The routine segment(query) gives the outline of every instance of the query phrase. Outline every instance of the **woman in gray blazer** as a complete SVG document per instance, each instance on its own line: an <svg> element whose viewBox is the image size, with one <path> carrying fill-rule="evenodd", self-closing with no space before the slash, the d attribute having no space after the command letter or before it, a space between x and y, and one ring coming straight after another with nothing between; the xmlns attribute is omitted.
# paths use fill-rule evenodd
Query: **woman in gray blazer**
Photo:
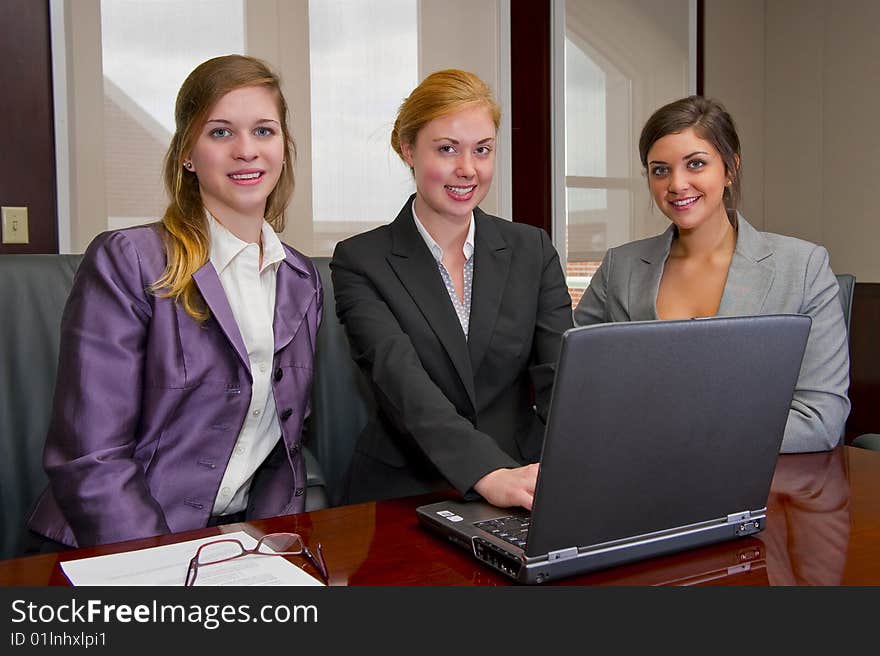
<svg viewBox="0 0 880 656"><path fill-rule="evenodd" d="M609 249L574 313L576 325L608 322L781 313L809 314L812 325L781 448L783 452L825 451L838 444L850 406L847 395L849 366L847 334L836 283L825 248L802 240L756 230L735 210L740 188L740 145L733 121L719 102L693 95L657 109L643 129L638 146L654 203L673 222L663 234Z"/></svg>

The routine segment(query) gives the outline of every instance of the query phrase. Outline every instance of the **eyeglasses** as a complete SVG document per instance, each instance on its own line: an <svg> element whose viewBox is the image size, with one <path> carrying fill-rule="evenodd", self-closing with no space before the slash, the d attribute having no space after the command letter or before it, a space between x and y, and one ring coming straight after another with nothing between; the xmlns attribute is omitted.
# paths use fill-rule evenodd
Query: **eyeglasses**
<svg viewBox="0 0 880 656"><path fill-rule="evenodd" d="M257 555L278 556L303 555L319 573L324 581L328 582L328 574L320 542L316 548L317 556L306 546L300 535L293 533L271 533L263 536L252 549L246 549L238 539L222 539L205 543L200 546L190 561L184 585L188 587L194 585L199 567L226 562L244 556L253 554Z"/></svg>

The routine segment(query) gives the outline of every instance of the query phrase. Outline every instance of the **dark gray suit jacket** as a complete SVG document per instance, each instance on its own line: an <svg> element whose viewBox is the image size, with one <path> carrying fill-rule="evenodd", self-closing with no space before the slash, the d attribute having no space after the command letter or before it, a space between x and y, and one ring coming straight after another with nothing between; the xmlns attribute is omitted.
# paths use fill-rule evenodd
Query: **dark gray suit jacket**
<svg viewBox="0 0 880 656"><path fill-rule="evenodd" d="M849 362L847 332L838 296L838 284L830 266L826 248L788 236L759 232L739 215L737 241L717 316L752 315L783 313L807 314L812 318L812 325L781 448L782 452L824 451L833 448L839 442L850 407L847 391L849 382ZM616 321L657 320L656 301L663 270L675 233L671 225L667 232L655 237L633 242L609 250L574 313L576 325L584 325Z"/></svg>
<svg viewBox="0 0 880 656"><path fill-rule="evenodd" d="M563 332L572 326L571 303L558 256L546 233L531 226L512 223L474 209L475 231L474 271L469 336L466 340L433 256L415 227L409 199L393 223L343 241L337 246L331 264L337 312L350 340L353 356L371 383L378 405L359 441L349 477L349 502L419 493L451 485L465 495L483 475L499 468L514 467L539 459L554 373Z"/></svg>

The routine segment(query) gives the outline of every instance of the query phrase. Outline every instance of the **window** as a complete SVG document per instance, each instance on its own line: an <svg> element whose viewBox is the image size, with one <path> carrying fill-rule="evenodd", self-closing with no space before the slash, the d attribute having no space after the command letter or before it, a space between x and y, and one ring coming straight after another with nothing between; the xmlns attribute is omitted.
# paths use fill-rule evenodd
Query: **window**
<svg viewBox="0 0 880 656"><path fill-rule="evenodd" d="M563 179L557 182L557 220L554 226L555 243L566 266L566 272L573 303L578 303L607 249L631 240L654 235L665 229L665 218L651 214L648 192L636 149L641 127L655 109L674 99L688 95L691 89L689 57L692 1L676 0L660 3L651 0L622 0L612 3L601 0L568 0L555 16L557 36L564 39L564 48L557 48L564 80L561 123L563 152L555 155L562 163Z"/></svg>
<svg viewBox="0 0 880 656"><path fill-rule="evenodd" d="M414 191L411 174L390 146L390 135L397 109L402 101L418 83L418 0L384 0L378 3L359 0L311 0L309 6L311 89L311 157L314 255L330 255L338 240L386 223L395 216L407 195Z"/></svg>
<svg viewBox="0 0 880 656"><path fill-rule="evenodd" d="M104 93L104 156L105 160L107 227L111 229L146 223L160 219L167 204L162 178L162 160L174 131L174 105L177 93L186 76L201 62L218 55L244 52L244 0L101 0L101 26Z"/></svg>
<svg viewBox="0 0 880 656"><path fill-rule="evenodd" d="M311 256L329 256L338 240L393 220L413 186L409 172L389 146L390 133L398 105L427 73L454 66L476 72L494 89L502 105L506 105L508 0L104 0L75 6L53 0L58 30L65 35L54 57L65 75L57 93L65 99L56 121L65 126L56 142L59 186L69 185L70 193L59 200L59 241L69 252L82 252L100 231L158 220L167 205L160 169L173 129L173 104L184 77L197 65L210 57L233 53L251 54L265 60L279 72L291 112L291 128L298 147L296 188L282 239ZM504 148L507 123L502 121L497 178L482 208L494 214L509 206L509 158Z"/></svg>

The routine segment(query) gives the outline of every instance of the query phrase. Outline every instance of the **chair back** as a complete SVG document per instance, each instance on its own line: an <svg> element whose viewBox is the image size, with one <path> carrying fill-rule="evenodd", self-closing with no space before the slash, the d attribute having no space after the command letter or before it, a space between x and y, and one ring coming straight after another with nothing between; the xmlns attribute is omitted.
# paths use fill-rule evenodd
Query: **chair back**
<svg viewBox="0 0 880 656"><path fill-rule="evenodd" d="M854 289L856 279L854 275L845 273L843 274L836 274L836 278L839 286L838 298L841 304L845 321L847 333L849 339ZM845 425L841 432L840 444L844 444L846 430Z"/></svg>
<svg viewBox="0 0 880 656"><path fill-rule="evenodd" d="M849 334L850 328L854 287L856 280L854 275L850 274L836 274L839 287L839 291L838 296L843 309L844 316L848 333Z"/></svg>
<svg viewBox="0 0 880 656"><path fill-rule="evenodd" d="M2 535L0 539L0 559L19 556L24 546L24 524L33 503L48 481L42 466L42 454L52 406L58 357L60 319L81 255L0 255L0 312L3 316L0 326L0 465L0 510L2 522Z"/></svg>
<svg viewBox="0 0 880 656"><path fill-rule="evenodd" d="M331 505L340 505L345 491L347 472L359 437L365 426L374 403L373 396L366 379L352 358L347 337L335 311L334 291L327 257L312 258L322 278L324 294L323 319L317 336L315 377L312 398L312 412L308 429L307 443L315 454L323 469Z"/></svg>

